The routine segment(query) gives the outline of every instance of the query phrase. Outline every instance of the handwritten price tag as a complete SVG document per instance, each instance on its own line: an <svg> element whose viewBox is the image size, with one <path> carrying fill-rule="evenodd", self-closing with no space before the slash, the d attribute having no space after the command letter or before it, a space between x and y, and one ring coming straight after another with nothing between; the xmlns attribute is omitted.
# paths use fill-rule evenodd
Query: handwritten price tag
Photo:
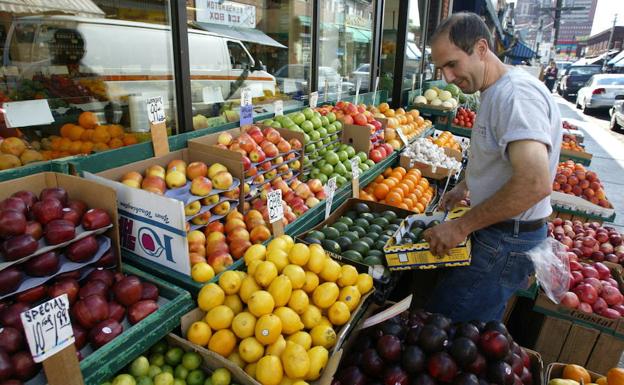
<svg viewBox="0 0 624 385"><path fill-rule="evenodd" d="M409 145L409 142L407 138L400 127L399 126L396 130L402 142L403 142L405 146Z"/></svg>
<svg viewBox="0 0 624 385"><path fill-rule="evenodd" d="M282 100L278 100L274 102L274 108L275 116L282 116L284 115L284 111L283 102Z"/></svg>
<svg viewBox="0 0 624 385"><path fill-rule="evenodd" d="M164 123L166 119L165 114L164 105L162 96L157 96L159 97L155 97L147 99L147 107L148 119L151 124L155 124Z"/></svg>
<svg viewBox="0 0 624 385"><path fill-rule="evenodd" d="M336 177L332 177L334 178L329 179L327 183L324 187L327 199L326 201L325 214L325 219L327 219L330 215L333 202L334 195L336 188Z"/></svg>
<svg viewBox="0 0 624 385"><path fill-rule="evenodd" d="M310 108L315 108L317 107L318 99L318 92L316 91L309 94L309 104Z"/></svg>
<svg viewBox="0 0 624 385"><path fill-rule="evenodd" d="M351 167L351 171L353 179L359 179L360 175L360 171L358 159L355 157L351 159L350 158Z"/></svg>
<svg viewBox="0 0 624 385"><path fill-rule="evenodd" d="M284 214L283 210L282 197L282 190L278 189L269 192L267 196L267 203L269 216L269 220L271 224L278 221L282 220Z"/></svg>
<svg viewBox="0 0 624 385"><path fill-rule="evenodd" d="M241 92L241 97L240 120L240 126L244 126L253 124L253 115L252 94L252 90L249 88L244 88Z"/></svg>
<svg viewBox="0 0 624 385"><path fill-rule="evenodd" d="M23 324L29 347L35 362L40 362L64 349L66 347L74 343L73 331L69 315L69 304L67 295L63 294L36 307L24 312L20 316Z"/></svg>

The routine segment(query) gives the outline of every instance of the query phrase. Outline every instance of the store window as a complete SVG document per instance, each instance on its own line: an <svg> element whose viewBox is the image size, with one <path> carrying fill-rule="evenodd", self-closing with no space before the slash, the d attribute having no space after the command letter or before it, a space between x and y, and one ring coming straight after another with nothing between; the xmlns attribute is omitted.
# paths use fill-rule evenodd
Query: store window
<svg viewBox="0 0 624 385"><path fill-rule="evenodd" d="M273 102L278 99L283 100L285 109L303 105L303 100L308 96L311 58L311 1L299 0L249 1L187 0L189 24L189 50L194 122L194 129L201 129L228 121L236 121L242 87L252 90L254 108L257 113L273 112Z"/></svg>
<svg viewBox="0 0 624 385"><path fill-rule="evenodd" d="M336 0L320 0L320 26L318 83L319 93L324 100L327 92L327 100L337 100L340 92L343 96L355 94L358 78L361 83L360 92L367 92L370 87L370 67L372 48L372 37L374 13L372 1Z"/></svg>
<svg viewBox="0 0 624 385"><path fill-rule="evenodd" d="M31 0L20 5L0 3L0 29L3 37L0 102L26 102L19 104L5 104L0 127L0 136L6 138L15 136L23 140L32 151L25 151L7 164L0 164L0 170L38 160L58 158L71 155L86 154L134 144L148 138L149 129L146 99L153 96L163 96L168 130L176 130L176 118L171 34L168 0L134 1L131 5L96 0L80 1Z"/></svg>

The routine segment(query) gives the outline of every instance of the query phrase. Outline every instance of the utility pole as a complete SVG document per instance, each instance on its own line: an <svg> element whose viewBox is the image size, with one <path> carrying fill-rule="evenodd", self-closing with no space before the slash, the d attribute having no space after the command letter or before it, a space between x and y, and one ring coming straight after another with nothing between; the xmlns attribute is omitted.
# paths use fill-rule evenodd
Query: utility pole
<svg viewBox="0 0 624 385"><path fill-rule="evenodd" d="M603 62L603 66L602 69L603 73L606 69L608 60L608 54L611 49L611 45L617 20L618 15L617 12L614 16L613 23L610 34L607 46L607 50L605 58Z"/></svg>

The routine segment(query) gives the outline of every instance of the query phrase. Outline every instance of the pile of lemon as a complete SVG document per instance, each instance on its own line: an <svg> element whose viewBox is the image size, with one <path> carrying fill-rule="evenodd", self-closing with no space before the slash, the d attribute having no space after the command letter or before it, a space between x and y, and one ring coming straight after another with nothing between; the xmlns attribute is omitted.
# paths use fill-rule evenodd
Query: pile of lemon
<svg viewBox="0 0 624 385"><path fill-rule="evenodd" d="M319 378L329 358L329 350L335 345L337 337L334 328L346 324L363 296L373 288L373 281L370 275L358 273L353 266L340 264L328 257L320 245L308 245L294 242L291 237L284 235L274 239L266 246L258 244L252 246L243 254L248 271L226 271L220 277L218 284L212 283L204 286L198 294L198 306L207 313L203 320L193 323L189 328L186 336L188 340L198 345L204 346L234 362L263 385L297 384L302 385Z"/></svg>

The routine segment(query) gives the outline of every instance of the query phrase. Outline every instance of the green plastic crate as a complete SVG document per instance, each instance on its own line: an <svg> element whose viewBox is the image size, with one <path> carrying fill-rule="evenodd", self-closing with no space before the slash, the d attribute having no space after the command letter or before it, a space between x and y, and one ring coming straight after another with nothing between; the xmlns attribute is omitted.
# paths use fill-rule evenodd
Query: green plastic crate
<svg viewBox="0 0 624 385"><path fill-rule="evenodd" d="M472 131L471 129L455 126L451 125L448 130L449 131L453 134L457 136L469 138L471 137Z"/></svg>
<svg viewBox="0 0 624 385"><path fill-rule="evenodd" d="M127 365L137 356L141 354L179 325L181 316L196 306L187 291L173 285L131 266L123 265L123 273L135 275L148 282L155 284L159 288L160 296L168 300L156 312L150 315L137 324L127 329L119 336L81 361L80 366L84 379L85 384L92 385L100 384L113 376Z"/></svg>
<svg viewBox="0 0 624 385"><path fill-rule="evenodd" d="M568 160L572 160L576 163L579 163L585 166L590 166L591 162L591 159L588 159L579 157L571 156L573 155L560 154L559 160L562 162Z"/></svg>
<svg viewBox="0 0 624 385"><path fill-rule="evenodd" d="M49 160L51 161L40 162L29 164L18 168L8 169L0 171L0 182L3 181L15 179L43 172L50 172L67 173L68 169L67 160Z"/></svg>

